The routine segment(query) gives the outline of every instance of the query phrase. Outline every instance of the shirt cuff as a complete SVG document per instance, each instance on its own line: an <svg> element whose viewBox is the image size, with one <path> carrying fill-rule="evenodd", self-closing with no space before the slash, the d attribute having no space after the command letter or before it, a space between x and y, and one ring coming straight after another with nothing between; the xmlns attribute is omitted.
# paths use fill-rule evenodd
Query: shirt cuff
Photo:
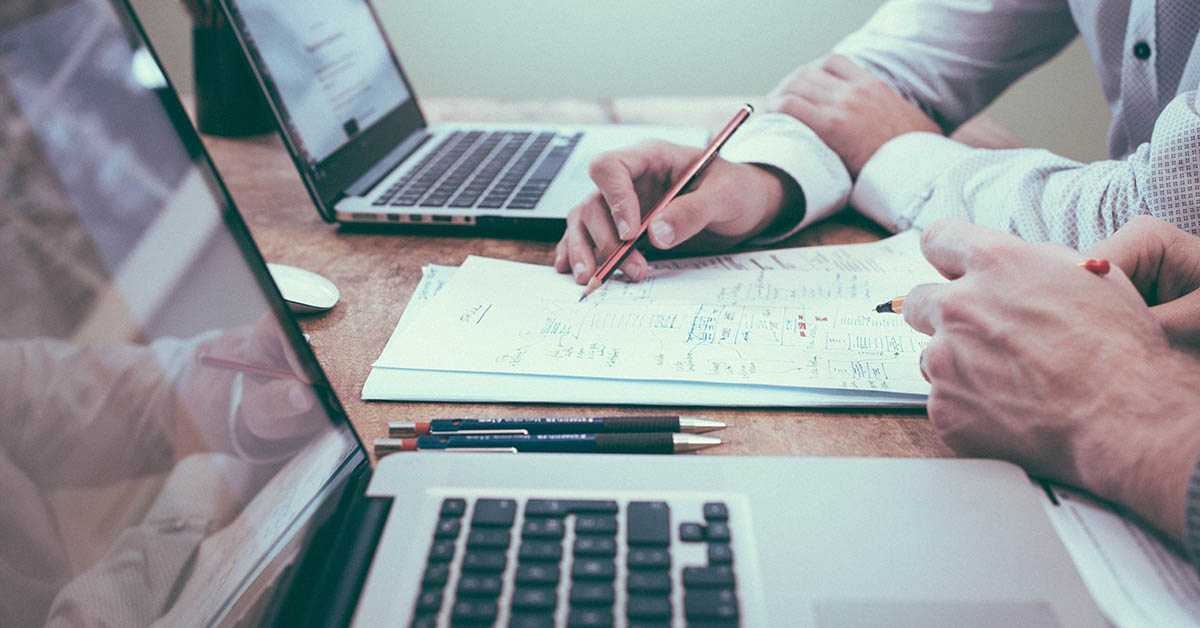
<svg viewBox="0 0 1200 628"><path fill-rule="evenodd" d="M850 178L840 158L808 127L793 117L780 113L760 113L750 118L728 142L721 152L722 157L733 162L770 166L784 173L796 182L804 198L803 213L796 221L783 221L752 240L753 244L768 244L785 239L804 227L830 215L844 207L850 192Z"/></svg>
<svg viewBox="0 0 1200 628"><path fill-rule="evenodd" d="M865 164L857 179L850 197L850 205L892 232L900 232L914 227L916 209L931 196L935 180L954 164L960 162L973 148L937 134L924 132L912 132L893 138L878 149Z"/></svg>

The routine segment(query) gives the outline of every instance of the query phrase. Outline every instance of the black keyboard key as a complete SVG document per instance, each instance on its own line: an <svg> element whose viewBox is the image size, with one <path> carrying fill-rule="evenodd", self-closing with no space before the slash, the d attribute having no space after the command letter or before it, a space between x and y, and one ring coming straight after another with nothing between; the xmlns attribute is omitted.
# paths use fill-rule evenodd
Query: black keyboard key
<svg viewBox="0 0 1200 628"><path fill-rule="evenodd" d="M571 608L568 614L568 628L606 628L613 625L613 614L611 609L588 607L580 607L578 608Z"/></svg>
<svg viewBox="0 0 1200 628"><path fill-rule="evenodd" d="M441 517L448 517L461 518L466 510L466 500L461 498L448 498L443 500L440 512Z"/></svg>
<svg viewBox="0 0 1200 628"><path fill-rule="evenodd" d="M574 555L582 557L615 557L617 550L617 544L614 537L589 535L577 537L574 543L573 550Z"/></svg>
<svg viewBox="0 0 1200 628"><path fill-rule="evenodd" d="M708 564L712 566L733 564L733 553L730 545L723 543L713 543L708 546L707 554L708 558Z"/></svg>
<svg viewBox="0 0 1200 628"><path fill-rule="evenodd" d="M706 533L707 540L710 542L729 542L731 535L729 525L721 521L714 521L708 525Z"/></svg>
<svg viewBox="0 0 1200 628"><path fill-rule="evenodd" d="M671 628L671 622L667 620L634 619L627 624L628 628ZM687 628L696 628L696 624L689 624ZM736 624L733 628L737 628Z"/></svg>
<svg viewBox="0 0 1200 628"><path fill-rule="evenodd" d="M531 499L526 502L525 511L525 517L562 517L568 514L617 514L619 505L613 500L561 500Z"/></svg>
<svg viewBox="0 0 1200 628"><path fill-rule="evenodd" d="M561 560L563 552L561 542L549 541L525 541L521 545L518 551L519 560L523 562L528 561L549 561L557 563Z"/></svg>
<svg viewBox="0 0 1200 628"><path fill-rule="evenodd" d="M515 580L517 584L539 585L550 585L557 584L560 578L560 570L558 564L538 563L518 563L515 576Z"/></svg>
<svg viewBox="0 0 1200 628"><path fill-rule="evenodd" d="M463 623L467 624L488 623L494 622L498 613L498 605L494 600L470 599L466 600L456 600L452 608L451 619L455 624Z"/></svg>
<svg viewBox="0 0 1200 628"><path fill-rule="evenodd" d="M472 522L472 526L497 527L510 528L513 524L516 511L516 501L508 499L480 499L476 501Z"/></svg>
<svg viewBox="0 0 1200 628"><path fill-rule="evenodd" d="M682 577L685 588L726 588L735 586L735 578L732 568L728 566L702 567L684 567Z"/></svg>
<svg viewBox="0 0 1200 628"><path fill-rule="evenodd" d="M447 582L449 575L449 566L444 563L431 564L427 567L422 579L423 586L442 586Z"/></svg>
<svg viewBox="0 0 1200 628"><path fill-rule="evenodd" d="M632 619L669 619L672 614L672 609L670 598L666 596L630 595L626 604L627 616Z"/></svg>
<svg viewBox="0 0 1200 628"><path fill-rule="evenodd" d="M427 614L425 615L419 615L415 616L409 628L437 628L437 614Z"/></svg>
<svg viewBox="0 0 1200 628"><path fill-rule="evenodd" d="M569 597L571 606L584 605L613 605L615 598L615 589L612 583L600 582L579 582L572 584Z"/></svg>
<svg viewBox="0 0 1200 628"><path fill-rule="evenodd" d="M669 569L671 561L668 549L652 548L630 548L627 557L627 566L631 569L645 569L662 570Z"/></svg>
<svg viewBox="0 0 1200 628"><path fill-rule="evenodd" d="M416 603L416 609L417 613L435 613L440 609L443 599L441 589L425 589L418 595Z"/></svg>
<svg viewBox="0 0 1200 628"><path fill-rule="evenodd" d="M668 545L670 541L670 514L668 505L664 502L635 502L628 503L627 512L627 539L629 545Z"/></svg>
<svg viewBox="0 0 1200 628"><path fill-rule="evenodd" d="M468 549L506 549L510 543L510 531L506 529L496 529L483 528L479 529L472 529L468 535L467 542Z"/></svg>
<svg viewBox="0 0 1200 628"><path fill-rule="evenodd" d="M738 617L738 607L736 595L732 589L722 589L714 591L689 592L684 595L684 611L689 620L694 619L707 619L730 620Z"/></svg>
<svg viewBox="0 0 1200 628"><path fill-rule="evenodd" d="M681 541L690 543L697 542L701 542L705 540L705 527L696 523L681 523L679 529Z"/></svg>
<svg viewBox="0 0 1200 628"><path fill-rule="evenodd" d="M565 526L562 519L554 518L534 518L525 520L522 530L522 537L527 538L552 539L562 539L565 531Z"/></svg>
<svg viewBox="0 0 1200 628"><path fill-rule="evenodd" d="M507 562L507 558L505 552L495 551L468 551L464 557L462 568L463 572L484 573L499 573L504 571Z"/></svg>
<svg viewBox="0 0 1200 628"><path fill-rule="evenodd" d="M665 571L637 571L628 573L627 588L630 594L639 593L669 593L671 590L671 583L669 572Z"/></svg>
<svg viewBox="0 0 1200 628"><path fill-rule="evenodd" d="M556 590L552 588L535 588L517 587L512 597L511 604L513 609L543 611L553 611L557 603L557 597Z"/></svg>
<svg viewBox="0 0 1200 628"><path fill-rule="evenodd" d="M615 563L612 559L586 558L579 558L574 561L572 568L572 578L575 580L605 580L610 581L614 579L616 574Z"/></svg>
<svg viewBox="0 0 1200 628"><path fill-rule="evenodd" d="M437 540L432 545L429 554L428 562L447 562L453 559L456 547L454 540Z"/></svg>
<svg viewBox="0 0 1200 628"><path fill-rule="evenodd" d="M703 505L703 516L708 521L724 521L728 519L728 511L725 502L708 502Z"/></svg>
<svg viewBox="0 0 1200 628"><path fill-rule="evenodd" d="M618 523L615 516L600 515L581 515L576 517L575 526L575 530L576 534L585 535L591 534L602 535L615 535L617 531Z"/></svg>
<svg viewBox="0 0 1200 628"><path fill-rule="evenodd" d="M469 574L463 574L458 581L457 593L458 597L489 597L494 598L499 595L502 587L502 581L499 575Z"/></svg>
<svg viewBox="0 0 1200 628"><path fill-rule="evenodd" d="M461 519L455 518L441 518L438 522L435 528L434 537L440 539L453 539L457 537L461 528Z"/></svg>
<svg viewBox="0 0 1200 628"><path fill-rule="evenodd" d="M542 613L538 614L526 612L514 613L508 624L509 628L554 628L554 615Z"/></svg>

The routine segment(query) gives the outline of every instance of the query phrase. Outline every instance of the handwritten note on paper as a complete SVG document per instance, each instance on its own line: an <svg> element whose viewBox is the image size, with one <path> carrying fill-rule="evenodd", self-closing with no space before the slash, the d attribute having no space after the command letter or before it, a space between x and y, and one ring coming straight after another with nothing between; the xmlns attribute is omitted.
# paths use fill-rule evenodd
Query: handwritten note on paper
<svg viewBox="0 0 1200 628"><path fill-rule="evenodd" d="M722 269L656 269L647 280L635 285L614 280L579 304L580 286L552 268L472 257L390 342L375 366L446 371L550 375L647 380L674 380L824 388L849 388L925 394L929 389L918 373L916 361L928 338L911 330L900 317L877 315L870 311L876 303L907 291L914 284L938 279L931 267L923 272L841 272L785 270L732 272Z"/></svg>
<svg viewBox="0 0 1200 628"><path fill-rule="evenodd" d="M919 253L919 231L907 231L886 239L867 243L831 246L802 247L654 261L650 265L651 271L674 269L715 269L747 271L768 270L784 270L859 273L889 273L922 272L929 267Z"/></svg>

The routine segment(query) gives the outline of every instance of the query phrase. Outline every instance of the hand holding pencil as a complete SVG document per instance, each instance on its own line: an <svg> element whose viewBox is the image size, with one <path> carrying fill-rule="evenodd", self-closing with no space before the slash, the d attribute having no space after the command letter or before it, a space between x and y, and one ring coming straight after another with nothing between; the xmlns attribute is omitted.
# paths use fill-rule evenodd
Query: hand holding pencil
<svg viewBox="0 0 1200 628"><path fill-rule="evenodd" d="M592 162L589 172L599 191L571 210L562 239L557 244L554 264L557 271L572 274L578 284L586 284L595 274L598 259L604 260L624 242L635 239L645 223L643 241L658 249L686 248L698 251L727 249L762 232L775 221L791 223L799 220L803 206L790 200L800 198L796 184L786 175L758 165L731 162L716 156L706 168L699 183L694 183L666 204L652 221L642 220L704 154L705 150L662 142L648 142L626 149L604 153ZM640 281L648 273L647 261L635 245L618 267L629 281Z"/></svg>

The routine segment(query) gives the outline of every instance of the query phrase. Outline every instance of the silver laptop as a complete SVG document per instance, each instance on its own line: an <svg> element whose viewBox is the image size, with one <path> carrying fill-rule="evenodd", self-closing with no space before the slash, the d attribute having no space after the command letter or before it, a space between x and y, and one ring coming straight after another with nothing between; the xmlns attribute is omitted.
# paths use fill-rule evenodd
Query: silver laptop
<svg viewBox="0 0 1200 628"><path fill-rule="evenodd" d="M427 125L412 88L370 4L365 0L339 0L297 3L291 0L222 0L276 117L283 137L319 211L326 220L350 223L373 223L486 228L490 233L560 233L568 211L595 189L587 174L587 165L596 154L654 137L700 147L708 134L701 128L637 125L443 124Z"/></svg>
<svg viewBox="0 0 1200 628"><path fill-rule="evenodd" d="M424 453L393 454L374 470L171 89L167 86L124 0L9 0L0 13L0 299L0 489L0 625L236 626L562 626L1067 627L1103 625L1046 515L1046 495L1013 465L986 460L939 460Z"/></svg>

